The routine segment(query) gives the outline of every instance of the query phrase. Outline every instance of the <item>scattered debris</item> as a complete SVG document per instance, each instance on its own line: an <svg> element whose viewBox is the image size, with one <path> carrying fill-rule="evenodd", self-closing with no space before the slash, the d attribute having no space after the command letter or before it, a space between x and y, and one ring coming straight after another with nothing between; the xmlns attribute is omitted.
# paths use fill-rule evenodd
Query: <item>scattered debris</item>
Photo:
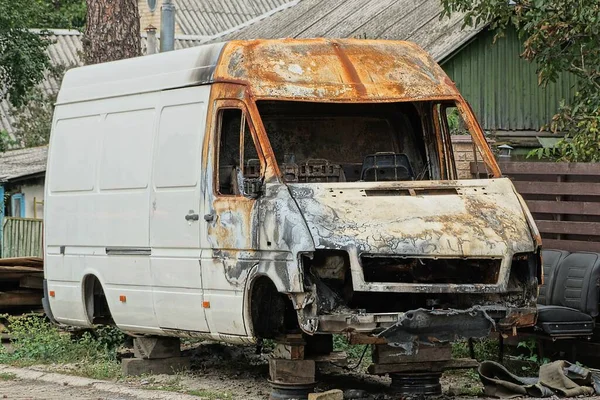
<svg viewBox="0 0 600 400"><path fill-rule="evenodd" d="M483 361L478 370L481 380L484 385L484 391L486 395L502 398L509 398L522 396L539 397L550 397L556 395L563 397L591 396L595 394L600 394L600 374L580 366L562 360L542 365L539 372L539 377L520 377L511 373L501 364L491 361Z"/></svg>

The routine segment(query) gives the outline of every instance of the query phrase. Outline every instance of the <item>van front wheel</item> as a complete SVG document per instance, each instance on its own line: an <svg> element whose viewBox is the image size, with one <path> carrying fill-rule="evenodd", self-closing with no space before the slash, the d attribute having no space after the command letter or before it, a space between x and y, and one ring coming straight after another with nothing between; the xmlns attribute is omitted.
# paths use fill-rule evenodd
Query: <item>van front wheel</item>
<svg viewBox="0 0 600 400"><path fill-rule="evenodd" d="M298 330L298 325L296 313L290 300L282 294L278 292L271 280L265 277L260 277L254 282L250 299L251 314L254 334L257 338L264 339L273 339L283 334Z"/></svg>

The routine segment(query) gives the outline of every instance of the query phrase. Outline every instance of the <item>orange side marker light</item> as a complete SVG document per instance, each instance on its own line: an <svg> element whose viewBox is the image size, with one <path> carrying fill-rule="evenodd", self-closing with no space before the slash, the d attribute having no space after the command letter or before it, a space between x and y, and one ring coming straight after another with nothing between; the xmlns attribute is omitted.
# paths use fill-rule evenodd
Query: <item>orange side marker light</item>
<svg viewBox="0 0 600 400"><path fill-rule="evenodd" d="M124 303L125 303L127 299L125 295L120 295L119 298L120 301Z"/></svg>
<svg viewBox="0 0 600 400"><path fill-rule="evenodd" d="M49 291L49 296L51 297L55 297L55 291Z"/></svg>
<svg viewBox="0 0 600 400"><path fill-rule="evenodd" d="M202 305L204 309L205 308L210 308L210 302L208 301L203 301Z"/></svg>

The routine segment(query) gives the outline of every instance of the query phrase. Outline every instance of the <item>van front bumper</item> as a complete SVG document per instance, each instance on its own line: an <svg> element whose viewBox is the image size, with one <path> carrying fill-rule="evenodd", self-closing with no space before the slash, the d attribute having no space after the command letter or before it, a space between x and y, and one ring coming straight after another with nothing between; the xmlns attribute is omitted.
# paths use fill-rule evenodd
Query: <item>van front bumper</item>
<svg viewBox="0 0 600 400"><path fill-rule="evenodd" d="M408 352L409 344L419 342L432 344L442 342L449 342L471 338L480 338L487 337L492 330L499 331L504 331L533 326L536 321L536 307L513 308L494 306L475 306L468 309L419 309L396 313L361 313L326 315L319 316L316 321L317 328L316 333L358 333L374 335L392 345L405 348Z"/></svg>

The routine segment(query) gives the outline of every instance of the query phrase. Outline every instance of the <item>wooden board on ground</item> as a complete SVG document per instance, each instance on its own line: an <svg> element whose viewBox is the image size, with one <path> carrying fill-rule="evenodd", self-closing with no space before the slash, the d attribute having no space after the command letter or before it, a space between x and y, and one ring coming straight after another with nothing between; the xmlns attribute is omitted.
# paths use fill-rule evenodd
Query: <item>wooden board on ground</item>
<svg viewBox="0 0 600 400"><path fill-rule="evenodd" d="M32 311L41 308L41 300L43 296L43 259L36 257L17 257L13 258L4 258L0 259L0 312L17 312L19 313Z"/></svg>
<svg viewBox="0 0 600 400"><path fill-rule="evenodd" d="M43 273L39 274L39 273L34 275L30 274L20 277L19 282L19 286L22 288L35 289L39 289L39 290L43 289Z"/></svg>
<svg viewBox="0 0 600 400"><path fill-rule="evenodd" d="M41 304L42 292L38 290L17 290L13 291L5 292L0 292L0 309L5 308L16 307L37 306Z"/></svg>
<svg viewBox="0 0 600 400"><path fill-rule="evenodd" d="M478 361L471 359L453 359L451 360L436 362L406 363L394 364L371 364L368 368L368 373L375 375L384 375L390 373L430 372L440 372L451 369L461 369L476 368L478 365Z"/></svg>
<svg viewBox="0 0 600 400"><path fill-rule="evenodd" d="M43 259L38 257L17 257L13 258L0 258L0 266L5 267L30 267L34 268L39 271L43 269Z"/></svg>

